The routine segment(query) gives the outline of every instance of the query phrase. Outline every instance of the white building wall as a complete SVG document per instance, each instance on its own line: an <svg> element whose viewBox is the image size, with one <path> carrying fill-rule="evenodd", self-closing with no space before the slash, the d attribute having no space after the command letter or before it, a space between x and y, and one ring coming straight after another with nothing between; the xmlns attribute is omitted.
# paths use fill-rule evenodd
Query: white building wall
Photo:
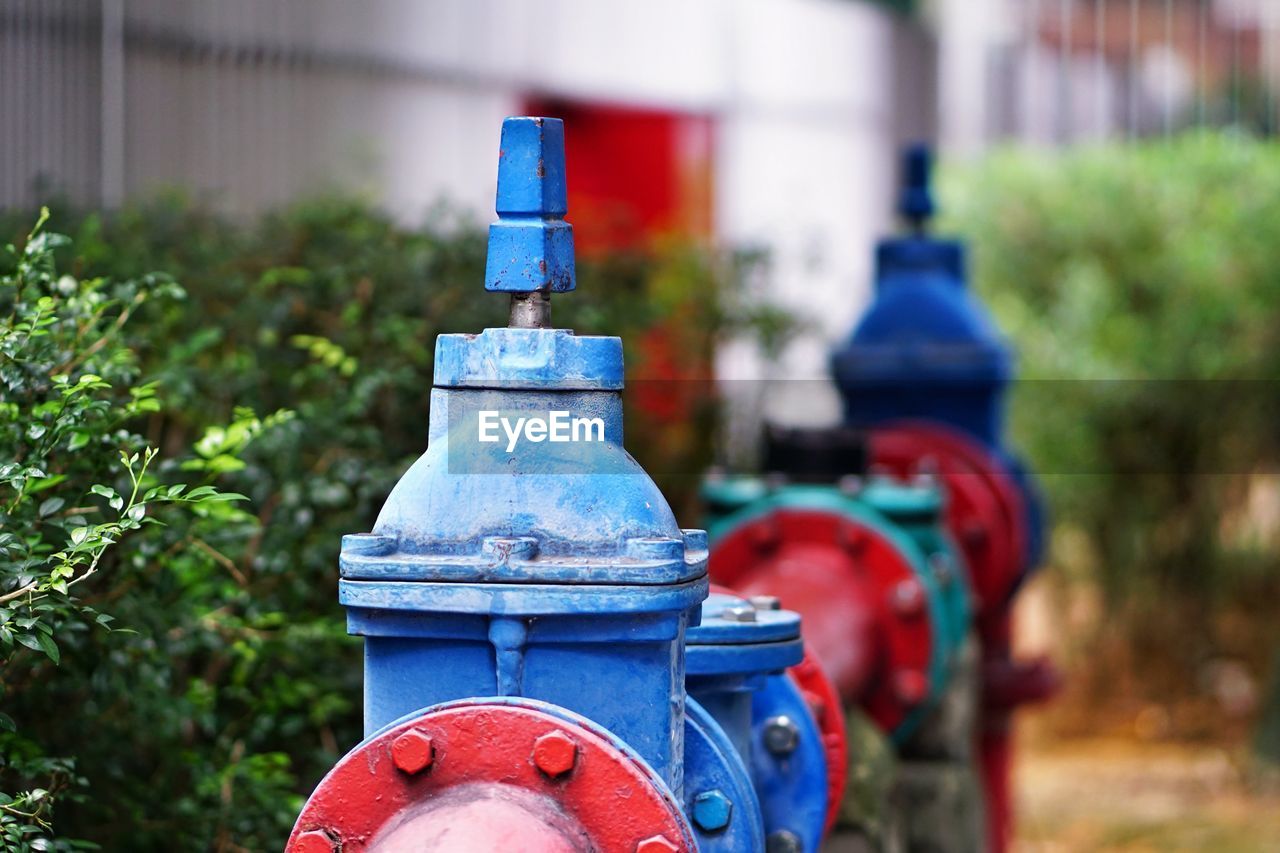
<svg viewBox="0 0 1280 853"><path fill-rule="evenodd" d="M716 224L727 245L751 244L772 252L774 298L813 324L814 331L770 367L773 375L823 376L829 344L847 331L866 294L873 239L888 227L893 180L892 29L887 13L851 0L460 0L115 0L105 5L122 9L122 27L102 29L102 4L87 0L59 0L51 5L66 26L83 30L81 53L122 56L122 98L101 103L101 123L122 133L122 154L102 157L99 136L87 134L73 141L98 174L75 176L81 199L95 204L119 194L141 196L174 184L231 213L249 213L327 189L361 192L412 221L443 197L482 221L491 218L498 126L527 93L708 113L717 119ZM764 376L766 361L739 347L726 353L721 365L735 376ZM39 16L39 4L22 0L23 14ZM21 195L6 183L6 202ZM88 97L99 103L96 82Z"/></svg>
<svg viewBox="0 0 1280 853"><path fill-rule="evenodd" d="M819 379L826 376L829 350L849 329L868 296L873 241L890 225L889 209L895 177L890 89L890 24L886 17L862 5L812 0L754 0L737 4L733 13L733 87L723 112L717 211L720 231L729 243L769 247L775 299L810 327L778 360L766 359L742 345L726 348L720 359L720 374L731 379ZM763 414L782 423L835 419L838 401L829 386L811 381L769 386Z"/></svg>

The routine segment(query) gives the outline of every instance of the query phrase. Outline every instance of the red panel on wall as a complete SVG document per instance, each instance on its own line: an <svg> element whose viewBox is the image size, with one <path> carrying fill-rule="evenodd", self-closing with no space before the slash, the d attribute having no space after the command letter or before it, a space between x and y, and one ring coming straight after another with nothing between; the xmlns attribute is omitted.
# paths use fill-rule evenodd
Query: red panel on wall
<svg viewBox="0 0 1280 853"><path fill-rule="evenodd" d="M705 115L653 110L547 98L530 98L525 104L526 114L559 117L565 119L569 218L574 225L577 249L585 253L646 246L658 237L672 235L701 240L712 236L712 119Z"/></svg>

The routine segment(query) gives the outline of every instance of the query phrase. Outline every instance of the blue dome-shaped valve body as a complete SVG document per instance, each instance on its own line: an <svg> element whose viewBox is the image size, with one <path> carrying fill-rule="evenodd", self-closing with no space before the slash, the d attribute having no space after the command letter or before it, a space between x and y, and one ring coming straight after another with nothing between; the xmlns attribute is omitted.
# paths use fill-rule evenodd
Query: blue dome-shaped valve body
<svg viewBox="0 0 1280 853"><path fill-rule="evenodd" d="M846 424L867 429L907 420L938 423L970 435L1004 459L1013 472L1022 470L1005 446L1006 390L1014 374L1014 354L982 303L969 291L964 244L924 233L935 208L930 185L931 156L924 146L911 146L904 154L898 209L912 233L879 241L875 251L874 298L845 344L833 352L832 369L843 400ZM1039 560L1043 524L1038 493L1024 477L1017 477L1025 498L1028 531L1027 565Z"/></svg>
<svg viewBox="0 0 1280 853"><path fill-rule="evenodd" d="M512 327L438 337L426 450L392 490L371 532L343 538L340 592L351 632L365 637L365 722L369 733L418 708L473 697L519 697L552 703L596 721L634 748L679 796L683 780L684 633L707 594L705 533L681 529L660 490L623 447L622 341L548 328L547 293L574 288L572 230L565 221L563 124L556 119L520 117L503 123L496 222L491 229L486 288L512 294Z"/></svg>
<svg viewBox="0 0 1280 853"><path fill-rule="evenodd" d="M964 247L957 241L936 238L923 232L935 208L930 185L931 154L925 146L910 146L904 155L899 211L915 233L881 241L876 248L874 299L849 340L833 355L833 370L844 400L846 422L861 427L873 426L886 420L929 417L949 423L993 446L1000 443L1003 418L1003 394L1012 372L1012 354L982 306L967 288Z"/></svg>

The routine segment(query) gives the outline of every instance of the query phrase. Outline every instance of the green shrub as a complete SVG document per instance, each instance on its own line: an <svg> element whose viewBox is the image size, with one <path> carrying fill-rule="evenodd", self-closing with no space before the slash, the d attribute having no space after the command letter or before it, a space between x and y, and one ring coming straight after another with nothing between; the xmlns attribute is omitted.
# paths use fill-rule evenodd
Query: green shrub
<svg viewBox="0 0 1280 853"><path fill-rule="evenodd" d="M483 292L485 233L442 213L420 228L406 228L352 200L315 201L246 225L233 224L171 199L108 216L67 216L58 224L76 236L74 260L83 275L124 280L150 269L166 269L184 284L186 301L142 306L146 334L131 341L143 371L164 389L165 411L146 413L138 431L170 455L195 444L202 467L250 497L254 523L202 530L193 548L171 553L164 541L145 547L118 593L95 605L139 633L84 647L58 677L17 698L28 717L54 707L79 707L76 717L51 715L39 724L40 737L76 760L96 794L59 813L66 830L114 849L280 849L305 795L360 734L361 664L359 642L347 636L336 594L340 534L369 529L388 490L425 446L434 339L438 333L506 325L506 300ZM775 342L789 330L787 319L747 301L739 284L758 264L685 246L668 246L656 252L580 261L578 291L554 300L555 323L593 334L623 334L629 376L649 376L682 393L628 392L628 445L643 463L661 472L677 504L693 498L692 482L708 461L716 411L705 395L714 344L727 333L757 332ZM236 413L238 406L297 414L268 430Z"/></svg>
<svg viewBox="0 0 1280 853"><path fill-rule="evenodd" d="M0 568L0 670L3 674L0 720L0 847L17 850L77 847L54 824L54 805L87 801L102 791L82 774L76 758L80 745L47 737L46 719L57 716L79 731L82 741L92 738L92 717L77 712L77 705L38 701L51 683L69 684L67 670L78 671L80 655L97 646L113 621L110 607L97 604L128 589L131 571L149 564L144 555L165 545L174 558L205 527L246 530L253 519L224 502L241 496L219 492L206 483L192 487L190 479L206 480L213 470L199 459L182 471L162 459L133 428L139 419L163 411L154 383L140 383L137 359L127 344L140 310L181 299L182 291L166 276L149 274L120 279L80 278L58 272L53 253L67 245L66 238L43 230L47 210L20 248L8 244L0 261ZM179 510L195 511L195 521Z"/></svg>
<svg viewBox="0 0 1280 853"><path fill-rule="evenodd" d="M1232 653L1257 661L1274 631L1274 606L1280 595L1275 549L1280 543L1280 521L1258 499L1277 492L1280 347L1280 148L1242 137L1202 135L1137 146L1116 145L1052 153L1004 151L978 167L958 174L950 226L972 239L977 287L1020 350L1022 379L1013 394L1015 432L1044 477L1057 523L1053 561L1070 576L1099 584L1109 615L1103 630L1122 630L1141 673L1181 693L1195 690L1186 674L1215 654ZM1219 618L1225 607L1247 617L1248 631L1226 634Z"/></svg>

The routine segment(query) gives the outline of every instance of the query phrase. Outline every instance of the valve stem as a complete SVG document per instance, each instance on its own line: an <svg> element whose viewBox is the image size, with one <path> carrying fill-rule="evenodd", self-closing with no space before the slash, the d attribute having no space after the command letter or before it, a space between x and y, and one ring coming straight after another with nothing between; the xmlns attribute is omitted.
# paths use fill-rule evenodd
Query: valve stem
<svg viewBox="0 0 1280 853"><path fill-rule="evenodd" d="M920 237L926 233L929 221L936 211L931 186L932 154L928 146L921 144L914 144L905 149L902 159L898 211L911 233Z"/></svg>
<svg viewBox="0 0 1280 853"><path fill-rule="evenodd" d="M550 291L542 291L512 293L510 301L509 328L522 328L539 329L551 327L551 304Z"/></svg>

